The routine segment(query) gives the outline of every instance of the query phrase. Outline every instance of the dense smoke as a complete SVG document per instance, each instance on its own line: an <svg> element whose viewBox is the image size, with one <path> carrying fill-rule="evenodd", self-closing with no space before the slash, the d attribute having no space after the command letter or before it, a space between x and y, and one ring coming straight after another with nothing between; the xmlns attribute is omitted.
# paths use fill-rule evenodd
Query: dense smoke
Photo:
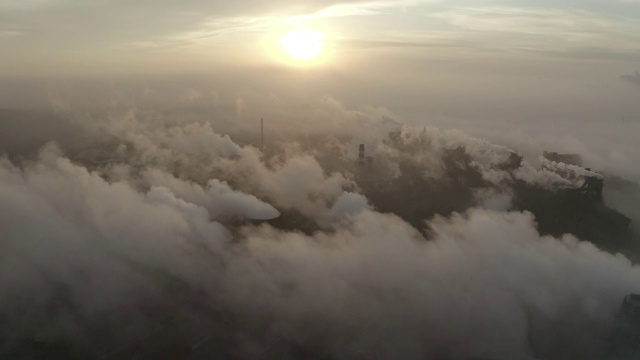
<svg viewBox="0 0 640 360"><path fill-rule="evenodd" d="M55 142L25 150L6 149L0 168L0 357L16 359L222 358L237 359L599 359L607 357L607 339L623 296L640 290L640 269L623 255L609 253L572 235L542 236L535 215L518 207L521 189L563 189L576 185L553 171L539 169L517 157L512 150L459 132L425 128L408 128L369 141L367 155L373 157L368 171L356 164L358 137L327 135L290 137L261 151L251 138L242 143L219 133L207 122L163 123L160 118L145 122L132 113L127 116L73 125L87 144L78 146L69 134ZM388 198L405 199L388 187L394 184L423 192L409 194L399 208ZM390 129L371 123L371 134L384 134Z"/></svg>

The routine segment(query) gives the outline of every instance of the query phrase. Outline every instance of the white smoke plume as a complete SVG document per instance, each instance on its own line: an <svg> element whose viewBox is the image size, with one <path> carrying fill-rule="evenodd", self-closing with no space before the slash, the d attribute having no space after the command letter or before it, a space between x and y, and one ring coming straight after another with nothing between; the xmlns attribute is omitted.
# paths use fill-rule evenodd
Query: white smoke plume
<svg viewBox="0 0 640 360"><path fill-rule="evenodd" d="M216 219L221 217L236 216L243 216L250 219L263 220L273 219L281 215L280 213L270 205L258 200L255 196L242 193L231 189L228 184L215 179L210 179L205 188L193 182L182 181L167 173L156 169L149 169L143 172L143 178L147 183L153 187L157 186L165 187L178 197L189 202L206 208L212 218Z"/></svg>

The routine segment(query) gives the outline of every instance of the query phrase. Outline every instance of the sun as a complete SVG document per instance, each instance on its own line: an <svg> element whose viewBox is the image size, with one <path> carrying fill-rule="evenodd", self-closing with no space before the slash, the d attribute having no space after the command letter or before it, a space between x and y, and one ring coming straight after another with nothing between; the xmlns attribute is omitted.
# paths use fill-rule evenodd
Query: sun
<svg viewBox="0 0 640 360"><path fill-rule="evenodd" d="M280 37L279 42L280 47L289 58L302 63L315 61L322 55L325 47L324 34L315 31L303 30L299 30L286 33Z"/></svg>

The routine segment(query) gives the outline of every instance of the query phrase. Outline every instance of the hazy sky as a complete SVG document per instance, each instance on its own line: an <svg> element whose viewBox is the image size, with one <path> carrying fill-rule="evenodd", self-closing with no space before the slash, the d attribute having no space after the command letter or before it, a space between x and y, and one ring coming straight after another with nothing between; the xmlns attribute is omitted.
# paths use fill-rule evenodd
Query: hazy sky
<svg viewBox="0 0 640 360"><path fill-rule="evenodd" d="M455 127L492 138L497 127L501 136L517 144L532 134L561 137L574 136L577 140L563 150L584 151L585 144L602 135L633 148L640 120L640 0L542 0L449 1L427 0L342 2L329 0L301 1L91 0L0 0L0 107L51 106L68 109L96 106L113 106L209 109L225 120L252 119L263 116L288 122L303 119L339 118L342 111L376 117L389 116L401 122ZM301 66L283 57L278 48L278 39L287 32L302 29L323 33L325 45L322 61L312 66Z"/></svg>
<svg viewBox="0 0 640 360"><path fill-rule="evenodd" d="M435 0L365 1L342 2L326 0L308 1L211 1L37 0L0 0L0 40L5 53L1 60L3 73L67 74L112 71L124 73L157 69L182 71L181 66L207 67L227 63L250 65L268 64L276 60L269 54L275 38L288 30L305 27L324 32L333 58L325 65L336 67L357 66L366 57L392 55L396 60L464 59L472 61L532 60L557 64L567 61L607 63L612 71L634 70L640 58L640 2L633 0L529 1L504 0L490 1L439 1Z"/></svg>
<svg viewBox="0 0 640 360"><path fill-rule="evenodd" d="M274 53L278 37L287 31L304 28L326 33L327 58L323 66L346 71L365 68L372 70L381 66L399 66L406 70L444 70L423 66L432 62L456 63L446 70L452 72L477 73L480 69L507 73L516 71L531 76L555 75L566 67L589 66L599 75L605 72L615 77L638 70L640 59L640 2L635 0L529 1L436 1L305 1L209 1L39 0L0 0L0 43L4 51L0 62L2 74L71 75L115 73L126 74L163 71L214 70L224 66L265 66L283 63Z"/></svg>

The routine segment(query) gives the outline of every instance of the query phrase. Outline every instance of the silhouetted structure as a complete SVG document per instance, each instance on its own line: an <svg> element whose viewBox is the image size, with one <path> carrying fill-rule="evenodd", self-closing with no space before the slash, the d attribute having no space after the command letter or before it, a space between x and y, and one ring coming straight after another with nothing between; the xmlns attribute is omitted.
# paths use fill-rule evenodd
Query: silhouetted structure
<svg viewBox="0 0 640 360"><path fill-rule="evenodd" d="M538 230L543 234L558 236L568 233L574 234L581 239L590 241L604 249L613 252L617 252L629 246L630 236L628 229L631 219L606 205L603 200L604 176L575 164L581 163L580 156L572 154L561 154L544 152L544 157L550 161L561 162L575 166L571 168L555 168L551 166L542 166L547 170L556 172L564 178L571 178L577 181L582 181L581 185L576 187L549 189L533 186L516 181L516 195L514 199L514 205L517 210L526 210L531 212L535 215L538 222Z"/></svg>
<svg viewBox="0 0 640 360"><path fill-rule="evenodd" d="M561 236L568 233L573 234L582 240L590 241L606 251L617 252L628 247L631 243L628 228L631 220L605 204L603 198L604 176L577 166L583 162L578 155L545 152L545 156L553 160L561 160L571 166L550 166L547 170L554 171L580 185L573 187L560 184L556 186L539 186L519 179L514 173L522 167L523 158L513 151L504 162L495 166L496 170L507 172L510 176L505 179L504 185L512 189L512 210L530 211L535 215L539 233L543 235ZM425 169L409 157L398 156L395 160L400 173L395 177L378 170L379 164L366 161L364 144L360 144L355 181L376 210L398 215L428 236L426 220L438 215L447 216L454 212L463 212L477 204L477 191L490 190L501 191L502 185L493 184L483 178L482 173L464 146L445 149L441 156L442 175L437 177L424 177ZM411 152L396 134L390 133L384 143L395 148L400 153Z"/></svg>
<svg viewBox="0 0 640 360"><path fill-rule="evenodd" d="M616 317L616 321L610 336L610 357L616 359L638 359L640 352L640 295L634 294L630 294L625 297Z"/></svg>

